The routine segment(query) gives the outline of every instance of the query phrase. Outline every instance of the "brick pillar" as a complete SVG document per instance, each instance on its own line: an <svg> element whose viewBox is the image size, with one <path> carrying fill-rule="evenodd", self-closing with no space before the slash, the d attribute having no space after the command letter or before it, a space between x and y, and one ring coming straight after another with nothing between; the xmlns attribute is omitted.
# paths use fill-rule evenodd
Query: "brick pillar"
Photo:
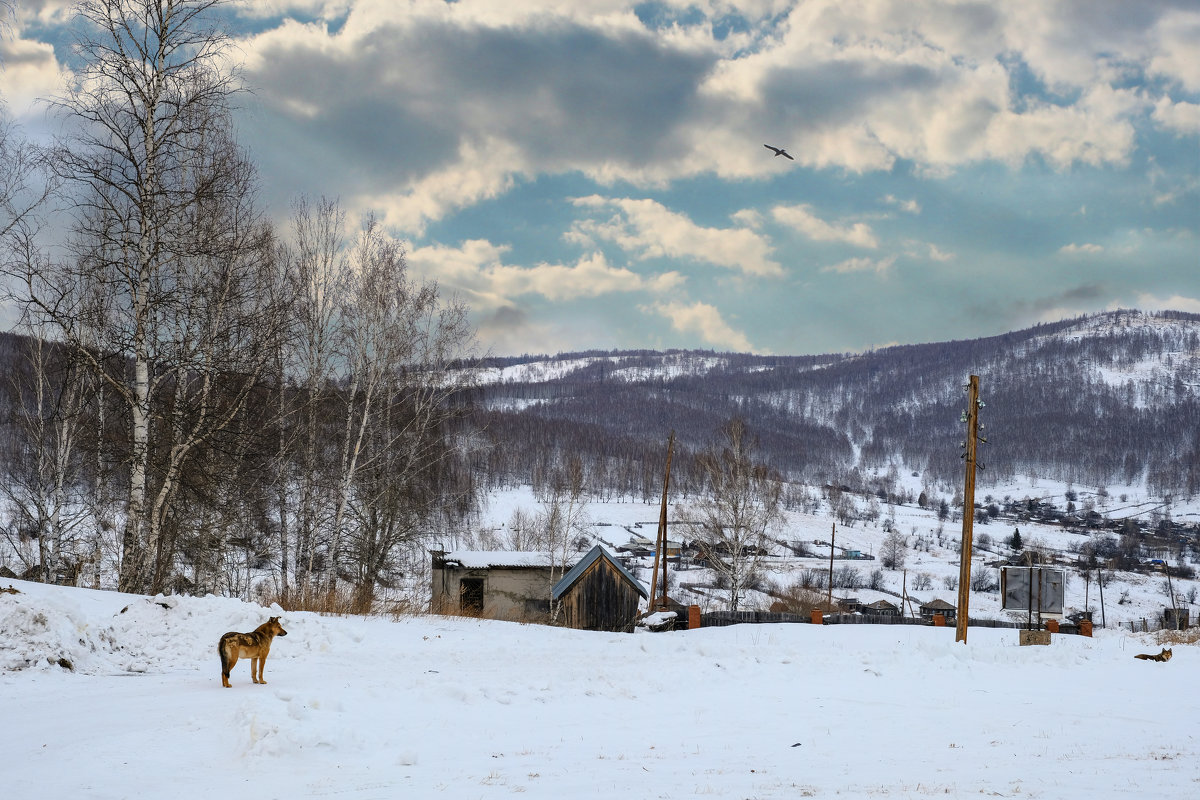
<svg viewBox="0 0 1200 800"><path fill-rule="evenodd" d="M823 624L823 611L820 609L813 609L811 613L811 622L814 624Z"/></svg>
<svg viewBox="0 0 1200 800"><path fill-rule="evenodd" d="M701 611L699 605L690 605L688 608L688 630L697 629L701 627Z"/></svg>

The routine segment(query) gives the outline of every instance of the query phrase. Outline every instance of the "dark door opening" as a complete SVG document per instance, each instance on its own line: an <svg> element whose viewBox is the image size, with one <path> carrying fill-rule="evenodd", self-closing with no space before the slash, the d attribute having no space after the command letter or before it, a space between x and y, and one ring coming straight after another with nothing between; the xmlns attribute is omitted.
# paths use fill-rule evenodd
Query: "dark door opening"
<svg viewBox="0 0 1200 800"><path fill-rule="evenodd" d="M460 584L460 610L462 614L470 616L481 616L484 605L484 580L480 578L463 578Z"/></svg>

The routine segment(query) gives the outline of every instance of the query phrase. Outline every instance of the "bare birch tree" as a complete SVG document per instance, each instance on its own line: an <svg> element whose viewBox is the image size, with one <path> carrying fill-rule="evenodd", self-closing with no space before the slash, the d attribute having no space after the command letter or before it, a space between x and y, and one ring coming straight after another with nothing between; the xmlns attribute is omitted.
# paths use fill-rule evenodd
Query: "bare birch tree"
<svg viewBox="0 0 1200 800"><path fill-rule="evenodd" d="M345 215L336 202L323 198L315 203L301 197L294 206L292 220L293 241L289 271L294 288L297 336L281 357L280 369L291 375L297 384L294 403L287 403L285 392L280 392L280 416L290 418L292 425L281 425L279 447L281 471L278 493L281 544L281 580L285 602L289 597L289 550L294 547L291 588L305 603L310 602L320 543L329 515L323 510L330 505L326 479L328 455L323 446L329 408L335 395L332 387L343 323L342 312L350 286L350 264L345 252L344 231ZM289 541L289 529L293 530L294 543ZM294 472L288 472L288 464L294 464Z"/></svg>
<svg viewBox="0 0 1200 800"><path fill-rule="evenodd" d="M9 454L0 491L9 507L12 526L4 531L17 555L25 562L30 578L50 583L61 573L77 574L81 562L90 558L92 549L82 538L87 504L81 494L83 483L81 436L86 383L72 366L67 350L51 341L39 327L25 324L25 359L10 376L18 404L12 412L25 439ZM27 239L11 251L17 256L23 256L28 270L37 272L44 260Z"/></svg>
<svg viewBox="0 0 1200 800"><path fill-rule="evenodd" d="M463 304L442 300L437 284L416 281L408 272L402 245L385 234L373 218L366 219L351 254L353 281L344 315L346 380L344 426L333 523L333 578L348 578L354 587L354 607L362 612L370 609L378 586L389 579L398 549L427 535L444 512L462 511L474 501L472 484L455 483L451 473L462 452L450 436L449 424L466 410L455 398L467 387L470 371L449 369L469 355L474 340Z"/></svg>
<svg viewBox="0 0 1200 800"><path fill-rule="evenodd" d="M282 333L284 294L277 280L270 232L253 209L254 172L233 141L228 99L237 87L233 76L220 68L227 40L208 20L223 0L87 0L79 5L78 49L82 62L69 93L56 104L72 120L71 138L56 149L52 163L74 199L73 256L30 287L33 308L51 322L119 402L125 418L124 474L127 482L119 588L126 591L161 590L171 569L174 543L162 537L185 465L232 424L270 365L270 338Z"/></svg>
<svg viewBox="0 0 1200 800"><path fill-rule="evenodd" d="M782 483L775 471L756 461L757 444L741 419L734 418L721 428L719 443L696 458L705 484L704 492L682 515L699 530L703 554L709 565L728 586L730 610L736 611L752 582L768 544L767 532L782 520L781 503Z"/></svg>
<svg viewBox="0 0 1200 800"><path fill-rule="evenodd" d="M551 557L551 587L567 572L571 554L578 549L574 545L577 538L583 534L586 523L585 475L582 460L576 455L571 455L561 464L556 464L551 470L545 485L538 491L543 508L539 520L545 548ZM561 604L550 601L550 621L556 621L561 610Z"/></svg>

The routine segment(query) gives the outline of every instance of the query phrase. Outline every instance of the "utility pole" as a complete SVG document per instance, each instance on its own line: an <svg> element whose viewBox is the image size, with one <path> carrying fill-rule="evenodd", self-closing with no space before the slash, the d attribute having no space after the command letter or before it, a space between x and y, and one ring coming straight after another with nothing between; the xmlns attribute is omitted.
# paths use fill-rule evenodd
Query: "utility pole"
<svg viewBox="0 0 1200 800"><path fill-rule="evenodd" d="M667 535L667 503L669 480L675 433L672 429L668 444L658 531L655 552L654 566L652 570L652 582L648 609L650 613L666 608L667 602L667 555L666 551ZM658 572L660 557L662 566L662 593L661 602L657 596Z"/></svg>
<svg viewBox="0 0 1200 800"><path fill-rule="evenodd" d="M836 532L836 524L834 521L831 525L830 560L828 586L827 607L831 613L833 609L832 599L833 577L834 549L834 544Z"/></svg>
<svg viewBox="0 0 1200 800"><path fill-rule="evenodd" d="M975 488L976 458L978 435L978 410L982 404L979 400L979 376L971 375L967 386L968 400L966 415L967 433L965 444L965 480L962 536L960 558L960 574L959 578L956 641L966 642L969 611L969 599Z"/></svg>
<svg viewBox="0 0 1200 800"><path fill-rule="evenodd" d="M1161 569L1166 573L1168 589L1171 602L1172 611L1174 622L1174 629L1181 630L1177 606L1175 600L1169 569L1169 565L1165 563L1165 558Z"/></svg>

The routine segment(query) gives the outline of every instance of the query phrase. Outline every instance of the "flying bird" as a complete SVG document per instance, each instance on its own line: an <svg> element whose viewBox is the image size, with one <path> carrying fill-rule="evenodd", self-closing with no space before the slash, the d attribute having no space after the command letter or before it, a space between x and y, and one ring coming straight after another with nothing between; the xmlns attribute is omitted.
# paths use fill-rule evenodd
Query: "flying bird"
<svg viewBox="0 0 1200 800"><path fill-rule="evenodd" d="M790 160L795 160L786 150L781 148L777 148L767 144L763 144L766 148L773 151L775 156L783 156Z"/></svg>

